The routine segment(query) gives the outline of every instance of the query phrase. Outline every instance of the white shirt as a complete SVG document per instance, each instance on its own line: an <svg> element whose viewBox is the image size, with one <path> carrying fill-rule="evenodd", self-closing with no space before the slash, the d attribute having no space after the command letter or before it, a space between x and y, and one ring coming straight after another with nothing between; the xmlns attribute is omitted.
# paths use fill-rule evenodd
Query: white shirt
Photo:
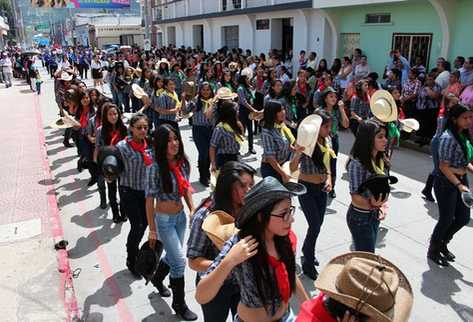
<svg viewBox="0 0 473 322"><path fill-rule="evenodd" d="M449 80L450 72L449 72L445 70L439 74L435 80L436 83L440 86L442 90L446 88L448 86L449 82Z"/></svg>
<svg viewBox="0 0 473 322"><path fill-rule="evenodd" d="M101 69L102 67L102 63L99 61L100 62L96 62L94 59L91 64L91 68L94 69Z"/></svg>

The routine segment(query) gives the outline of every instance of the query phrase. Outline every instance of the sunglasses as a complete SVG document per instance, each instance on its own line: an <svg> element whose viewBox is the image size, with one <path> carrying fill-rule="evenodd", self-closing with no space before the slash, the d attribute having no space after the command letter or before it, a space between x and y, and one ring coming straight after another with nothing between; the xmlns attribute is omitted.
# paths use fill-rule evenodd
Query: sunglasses
<svg viewBox="0 0 473 322"><path fill-rule="evenodd" d="M295 213L296 207L294 206L290 206L285 212L277 214L275 213L270 213L270 216L281 218L286 222L290 221L290 219L292 219Z"/></svg>

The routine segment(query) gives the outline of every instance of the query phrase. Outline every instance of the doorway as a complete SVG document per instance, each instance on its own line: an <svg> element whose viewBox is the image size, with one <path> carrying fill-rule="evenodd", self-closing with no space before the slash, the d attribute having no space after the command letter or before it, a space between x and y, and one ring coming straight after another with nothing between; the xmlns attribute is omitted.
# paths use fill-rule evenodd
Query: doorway
<svg viewBox="0 0 473 322"><path fill-rule="evenodd" d="M204 26L202 25L193 25L193 47L196 48L203 49L204 47Z"/></svg>
<svg viewBox="0 0 473 322"><path fill-rule="evenodd" d="M289 53L293 48L293 18L278 18L276 19L271 19L271 49L276 49L280 51L285 61Z"/></svg>
<svg viewBox="0 0 473 322"><path fill-rule="evenodd" d="M167 28L167 41L168 45L176 45L176 28L175 26L171 26Z"/></svg>

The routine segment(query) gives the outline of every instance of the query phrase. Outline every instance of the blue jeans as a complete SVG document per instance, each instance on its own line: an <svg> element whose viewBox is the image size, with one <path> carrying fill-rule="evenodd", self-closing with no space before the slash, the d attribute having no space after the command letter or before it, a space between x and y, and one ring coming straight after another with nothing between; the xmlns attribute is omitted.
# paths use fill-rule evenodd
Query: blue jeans
<svg viewBox="0 0 473 322"><path fill-rule="evenodd" d="M130 112L130 99L129 94L122 91L118 91L117 94L118 102L118 106L120 110L126 112L126 113Z"/></svg>
<svg viewBox="0 0 473 322"><path fill-rule="evenodd" d="M439 218L431 237L431 241L438 243L444 241L448 243L459 230L469 222L470 218L470 209L465 206L461 198L461 194L457 188L443 175L439 175L434 178L434 190L439 209ZM462 178L459 178L464 185L468 186L468 182L466 176Z"/></svg>
<svg viewBox="0 0 473 322"><path fill-rule="evenodd" d="M183 242L185 233L187 218L183 209L178 214L169 214L155 213L155 222L159 239L163 244L164 249L166 253L162 260L170 267L170 278L178 278L183 277L186 265L186 258L183 246Z"/></svg>
<svg viewBox="0 0 473 322"><path fill-rule="evenodd" d="M355 251L362 251L374 253L379 227L378 211L376 210L372 211L364 210L356 208L351 204L347 213L347 221L348 227L351 233L355 248Z"/></svg>
<svg viewBox="0 0 473 322"><path fill-rule="evenodd" d="M212 133L212 128L208 126L198 126L194 125L192 128L192 135L196 146L198 151L198 167L199 171L200 179L210 179L210 160L209 153L210 141Z"/></svg>
<svg viewBox="0 0 473 322"><path fill-rule="evenodd" d="M281 176L269 163L265 162L261 162L260 173L261 171L261 176L264 178L270 176L275 178L279 181L282 182L282 178Z"/></svg>
<svg viewBox="0 0 473 322"><path fill-rule="evenodd" d="M320 184L315 184L303 181L298 181L306 187L307 192L299 197L299 201L308 224L308 228L302 249L305 264L313 266L315 257L315 248L317 239L323 222L327 204L327 193L323 191L324 183Z"/></svg>

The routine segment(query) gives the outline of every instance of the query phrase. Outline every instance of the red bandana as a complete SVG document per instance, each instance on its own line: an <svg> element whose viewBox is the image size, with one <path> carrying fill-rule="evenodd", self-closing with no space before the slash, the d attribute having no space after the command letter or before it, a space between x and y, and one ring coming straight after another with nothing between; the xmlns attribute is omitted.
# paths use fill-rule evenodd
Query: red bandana
<svg viewBox="0 0 473 322"><path fill-rule="evenodd" d="M182 167L185 161L181 160L180 159L173 167L170 162L168 165L170 170L174 175L176 179L178 188L178 192L179 196L183 196L185 192L189 190L190 188L192 191L188 178L187 180L183 174Z"/></svg>
<svg viewBox="0 0 473 322"><path fill-rule="evenodd" d="M99 128L101 125L101 118L96 118L96 128Z"/></svg>
<svg viewBox="0 0 473 322"><path fill-rule="evenodd" d="M269 265L272 267L275 273L277 284L281 298L284 303L288 303L289 299L291 295L291 291L288 273L285 264L281 261L270 255L269 254L268 259ZM290 240L293 252L295 252L297 245L297 239L294 233L290 229L288 236Z"/></svg>
<svg viewBox="0 0 473 322"><path fill-rule="evenodd" d="M151 156L147 153L146 154L147 144L145 139L142 144L137 143L134 141L129 137L127 137L126 141L134 151L138 152L142 155L145 166L149 166L152 164L152 160Z"/></svg>
<svg viewBox="0 0 473 322"><path fill-rule="evenodd" d="M80 116L80 124L81 128L85 128L87 126L88 120L89 109L83 109Z"/></svg>
<svg viewBox="0 0 473 322"><path fill-rule="evenodd" d="M110 145L116 145L122 138L122 137L119 130L115 130L111 132L110 135L111 140L110 141Z"/></svg>

